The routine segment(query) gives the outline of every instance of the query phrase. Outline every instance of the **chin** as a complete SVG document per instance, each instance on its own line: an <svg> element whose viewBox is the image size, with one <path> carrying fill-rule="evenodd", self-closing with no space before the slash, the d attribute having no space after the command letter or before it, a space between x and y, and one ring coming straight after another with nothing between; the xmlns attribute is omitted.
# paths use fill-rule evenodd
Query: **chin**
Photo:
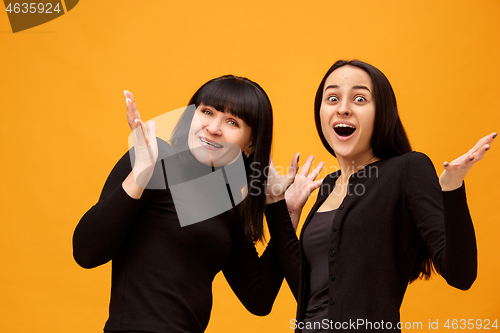
<svg viewBox="0 0 500 333"><path fill-rule="evenodd" d="M219 151L211 151L202 146L198 146L190 149L193 155L199 162L208 166L220 167L234 163L241 154L240 150L226 148Z"/></svg>
<svg viewBox="0 0 500 333"><path fill-rule="evenodd" d="M207 153L201 153L203 152L196 150L198 149L192 149L191 151L193 155L199 162L208 166L213 166L215 167L217 165L214 165L212 157Z"/></svg>
<svg viewBox="0 0 500 333"><path fill-rule="evenodd" d="M334 151L337 157L346 157L350 156L354 154L354 150L355 144L354 145L350 143L340 142L333 142L335 143L330 145L330 146Z"/></svg>

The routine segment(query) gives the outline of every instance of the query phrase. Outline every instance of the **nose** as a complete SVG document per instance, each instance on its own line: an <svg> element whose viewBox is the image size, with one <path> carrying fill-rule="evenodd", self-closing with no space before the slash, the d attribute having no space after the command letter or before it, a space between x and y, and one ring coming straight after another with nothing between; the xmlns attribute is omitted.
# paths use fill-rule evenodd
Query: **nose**
<svg viewBox="0 0 500 333"><path fill-rule="evenodd" d="M351 115L351 111L350 110L340 111L340 109L337 113L341 116L343 116L347 117Z"/></svg>
<svg viewBox="0 0 500 333"><path fill-rule="evenodd" d="M344 99L342 103L339 106L337 110L337 114L340 116L344 116L347 117L351 115L352 113L348 105L348 103L346 99Z"/></svg>
<svg viewBox="0 0 500 333"><path fill-rule="evenodd" d="M208 134L215 136L220 136L222 133L220 124L220 120L218 118L216 119L212 119L208 122L204 128L204 130L208 132Z"/></svg>

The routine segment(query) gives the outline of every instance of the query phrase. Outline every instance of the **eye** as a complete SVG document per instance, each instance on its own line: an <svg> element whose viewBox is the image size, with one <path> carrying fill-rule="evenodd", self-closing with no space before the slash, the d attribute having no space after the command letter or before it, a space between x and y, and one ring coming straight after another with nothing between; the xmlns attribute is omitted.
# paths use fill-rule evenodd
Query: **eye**
<svg viewBox="0 0 500 333"><path fill-rule="evenodd" d="M227 122L228 124L234 127L239 127L238 123L235 121L231 119L230 118Z"/></svg>
<svg viewBox="0 0 500 333"><path fill-rule="evenodd" d="M212 111L209 109L202 109L201 112L206 115L208 116L212 115Z"/></svg>
<svg viewBox="0 0 500 333"><path fill-rule="evenodd" d="M337 96L331 95L333 96L330 96L326 99L330 102L337 102L338 100Z"/></svg>
<svg viewBox="0 0 500 333"><path fill-rule="evenodd" d="M354 100L354 101L360 103L365 102L368 100L365 97L361 96L356 96Z"/></svg>

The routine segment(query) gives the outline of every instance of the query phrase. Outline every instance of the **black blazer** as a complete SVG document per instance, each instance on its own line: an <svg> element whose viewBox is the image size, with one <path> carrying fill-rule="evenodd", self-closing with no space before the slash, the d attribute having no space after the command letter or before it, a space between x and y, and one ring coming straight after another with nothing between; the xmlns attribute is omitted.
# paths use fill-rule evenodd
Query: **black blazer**
<svg viewBox="0 0 500 333"><path fill-rule="evenodd" d="M477 272L477 251L474 231L467 205L464 186L454 191L442 192L434 167L428 157L422 153L412 152L404 155L372 163L350 177L348 191L334 218L331 231L328 235L331 244L328 254L329 284L328 317L330 331L335 331L335 327L342 331L371 331L378 332L383 328L398 332L397 326L400 319L399 311L409 280L414 268L419 247L424 245L431 255L436 268L449 284L460 289L468 289L475 279ZM285 200L267 206L266 216L280 266L298 303L296 322L303 322L309 296L309 267L303 253L302 242L298 240L290 220ZM317 210L334 189L336 179L340 176L340 170L327 176L320 187L317 200L307 217L301 231L301 236Z"/></svg>

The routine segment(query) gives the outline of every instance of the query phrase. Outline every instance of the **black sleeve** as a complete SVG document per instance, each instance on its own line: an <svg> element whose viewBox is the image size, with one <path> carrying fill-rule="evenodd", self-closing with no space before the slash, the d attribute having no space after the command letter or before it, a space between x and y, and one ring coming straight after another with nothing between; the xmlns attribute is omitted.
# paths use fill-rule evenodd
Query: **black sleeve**
<svg viewBox="0 0 500 333"><path fill-rule="evenodd" d="M99 200L81 219L74 232L73 239L73 254L76 262L81 266L85 268L92 268L103 264L111 260L118 251L124 240L131 222L144 203L147 201L148 192L146 189L140 200L133 199L129 196L122 187L122 183L131 171L131 165L129 153L126 153L115 166L108 177L101 194Z"/></svg>
<svg viewBox="0 0 500 333"><path fill-rule="evenodd" d="M406 182L404 191L410 212L427 247L432 256L436 268L449 284L459 289L468 290L477 276L477 249L474 228L467 204L464 184L459 188L453 191L442 192L433 164L426 155L419 153L412 153L408 159L407 164Z"/></svg>
<svg viewBox="0 0 500 333"><path fill-rule="evenodd" d="M295 298L297 299L299 288L299 281L301 273L301 256L299 242L291 221L286 204L285 200L280 201L266 206L266 217L268 226L271 236L273 242L275 255L279 266L282 271Z"/></svg>
<svg viewBox="0 0 500 333"><path fill-rule="evenodd" d="M256 315L263 316L270 313L272 306L281 286L283 279L283 275L277 264L273 249L273 240L271 239L264 253L259 257L253 242L247 239L242 229L236 226L231 229L232 239L232 250L228 261L222 272L235 294L248 311Z"/></svg>

